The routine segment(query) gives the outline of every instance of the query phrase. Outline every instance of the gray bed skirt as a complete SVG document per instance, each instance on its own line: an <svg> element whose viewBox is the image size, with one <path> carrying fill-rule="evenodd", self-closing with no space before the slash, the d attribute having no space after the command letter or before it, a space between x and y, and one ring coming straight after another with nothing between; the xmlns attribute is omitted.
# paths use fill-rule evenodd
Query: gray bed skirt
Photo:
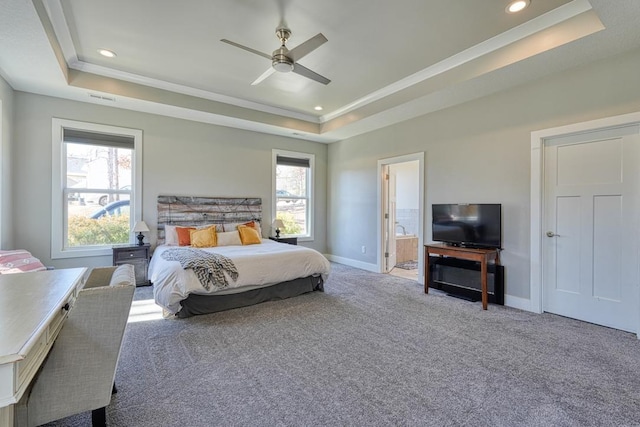
<svg viewBox="0 0 640 427"><path fill-rule="evenodd" d="M323 291L323 279L319 276L308 276L308 277L296 279L291 281L283 282L270 286L235 294L221 295L206 295L190 294L185 300L181 301L182 309L175 315L180 318L190 317L196 315L212 313L220 311L248 306L268 301L280 300L296 296L313 291Z"/></svg>

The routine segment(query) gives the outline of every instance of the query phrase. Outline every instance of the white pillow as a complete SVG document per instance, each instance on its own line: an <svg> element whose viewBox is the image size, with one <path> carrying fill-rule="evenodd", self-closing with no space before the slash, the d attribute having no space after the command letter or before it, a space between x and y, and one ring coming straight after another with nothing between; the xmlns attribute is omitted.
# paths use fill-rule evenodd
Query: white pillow
<svg viewBox="0 0 640 427"><path fill-rule="evenodd" d="M252 221L244 221L246 222L226 223L224 225L224 231L232 231L237 230L238 225L244 225ZM256 228L261 238L262 236L262 232L260 222L253 220L256 225Z"/></svg>
<svg viewBox="0 0 640 427"><path fill-rule="evenodd" d="M172 246L179 246L179 242L176 227L193 227L197 229L201 229L209 227L214 224L207 224L205 225L196 226L192 225L183 225L177 226L169 225L165 225L165 245ZM216 224L216 231L221 233L222 229L222 224Z"/></svg>
<svg viewBox="0 0 640 427"><path fill-rule="evenodd" d="M221 224L214 224L210 223L208 224L195 226L191 226L194 227L197 229L201 229L208 228L214 225L215 225L216 229L216 232L220 232L224 231L223 229L223 225Z"/></svg>
<svg viewBox="0 0 640 427"><path fill-rule="evenodd" d="M238 245L242 245L242 244L238 230L234 231L223 232L217 233L217 246L225 246Z"/></svg>
<svg viewBox="0 0 640 427"><path fill-rule="evenodd" d="M256 225L256 228L260 237L262 238L262 233L261 226L260 222L256 221L254 221Z"/></svg>
<svg viewBox="0 0 640 427"><path fill-rule="evenodd" d="M179 245L178 241L178 237L176 229L177 226L165 225L164 230L165 228L165 244L171 246L177 246Z"/></svg>
<svg viewBox="0 0 640 427"><path fill-rule="evenodd" d="M236 230L238 225L244 224L245 223L241 223L235 222L237 223L224 223L223 226L223 230L224 232L228 232Z"/></svg>

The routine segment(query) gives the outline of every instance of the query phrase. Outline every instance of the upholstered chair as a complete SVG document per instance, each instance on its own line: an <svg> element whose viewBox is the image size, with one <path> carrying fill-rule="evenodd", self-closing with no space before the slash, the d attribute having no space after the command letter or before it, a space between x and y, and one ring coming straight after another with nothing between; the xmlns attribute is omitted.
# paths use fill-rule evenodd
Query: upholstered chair
<svg viewBox="0 0 640 427"><path fill-rule="evenodd" d="M119 354L135 288L135 275L133 266L128 264L115 267L102 267L93 269L70 311L62 329L40 371L17 406L15 414L17 426L35 426L83 412L92 411L93 425L106 425L105 407L110 403Z"/></svg>

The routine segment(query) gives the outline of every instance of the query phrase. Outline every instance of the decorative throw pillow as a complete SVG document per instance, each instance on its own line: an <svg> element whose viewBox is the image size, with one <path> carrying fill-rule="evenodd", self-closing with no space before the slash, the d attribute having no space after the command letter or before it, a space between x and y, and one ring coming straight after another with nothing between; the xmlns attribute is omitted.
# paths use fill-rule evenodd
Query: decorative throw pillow
<svg viewBox="0 0 640 427"><path fill-rule="evenodd" d="M257 230L259 235L262 235L261 230L260 223L257 221L253 220L248 222L242 223L225 223L224 226L224 231L229 231L236 230L240 226L248 226L256 229Z"/></svg>
<svg viewBox="0 0 640 427"><path fill-rule="evenodd" d="M223 246L242 245L242 244L238 230L233 231L217 233L217 246Z"/></svg>
<svg viewBox="0 0 640 427"><path fill-rule="evenodd" d="M244 224L243 225L254 228L258 233L259 236L261 236L261 230L260 223L256 221L253 220Z"/></svg>
<svg viewBox="0 0 640 427"><path fill-rule="evenodd" d="M191 230L195 230L195 228L193 227L176 227L176 230L178 238L178 245L181 246L188 246L191 244L190 235Z"/></svg>
<svg viewBox="0 0 640 427"><path fill-rule="evenodd" d="M164 226L165 234L165 244L171 246L177 246L179 245L177 232L176 230L177 226L167 225Z"/></svg>
<svg viewBox="0 0 640 427"><path fill-rule="evenodd" d="M238 226L238 230L242 244L242 245L259 244L261 243L261 238L256 229L248 226L241 225Z"/></svg>
<svg viewBox="0 0 640 427"><path fill-rule="evenodd" d="M203 229L213 227L216 229L216 232L220 232L224 231L222 225L223 224L208 224L204 225L200 225L195 228L199 229Z"/></svg>
<svg viewBox="0 0 640 427"><path fill-rule="evenodd" d="M201 229L195 229L190 231L190 238L191 246L197 248L209 247L213 247L217 245L217 238L216 229L215 225L209 227Z"/></svg>
<svg viewBox="0 0 640 427"><path fill-rule="evenodd" d="M243 224L241 223L224 223L223 226L223 231L225 232L229 232L235 230L237 230L237 226Z"/></svg>

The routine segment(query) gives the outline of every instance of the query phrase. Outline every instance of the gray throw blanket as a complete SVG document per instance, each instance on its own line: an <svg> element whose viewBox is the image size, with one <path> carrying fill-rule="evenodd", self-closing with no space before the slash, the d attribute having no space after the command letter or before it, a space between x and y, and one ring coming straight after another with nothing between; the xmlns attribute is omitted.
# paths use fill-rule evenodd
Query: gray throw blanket
<svg viewBox="0 0 640 427"><path fill-rule="evenodd" d="M226 288L229 284L227 278L224 273L226 272L234 282L238 276L238 272L236 267L231 259L219 254L215 254L192 248L170 248L161 253L162 258L168 261L178 261L181 265L183 269L192 269L205 289L209 291L212 285L215 290Z"/></svg>

